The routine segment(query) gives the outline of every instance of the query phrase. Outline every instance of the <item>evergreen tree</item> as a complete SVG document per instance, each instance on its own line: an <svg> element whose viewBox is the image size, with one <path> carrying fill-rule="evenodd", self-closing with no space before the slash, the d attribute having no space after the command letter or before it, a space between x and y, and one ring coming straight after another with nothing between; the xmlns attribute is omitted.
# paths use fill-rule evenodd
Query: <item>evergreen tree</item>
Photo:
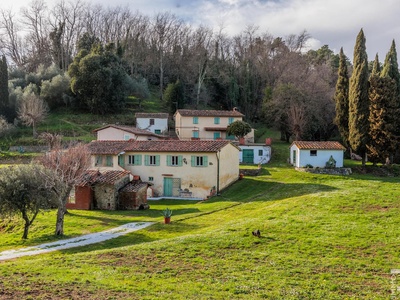
<svg viewBox="0 0 400 300"><path fill-rule="evenodd" d="M370 77L369 96L370 105L369 124L370 122L369 134L370 138L367 147L369 160L375 163L379 162L384 163L394 150L395 145L393 135L393 120L396 116L393 113L392 107L396 96L396 85L393 79L387 76L385 77L381 77L376 74L372 74Z"/></svg>
<svg viewBox="0 0 400 300"><path fill-rule="evenodd" d="M375 59L373 62L372 70L371 72L371 76L373 75L377 75L379 76L381 72L381 68L379 60L378 54L376 54Z"/></svg>
<svg viewBox="0 0 400 300"><path fill-rule="evenodd" d="M393 79L396 85L395 89L396 89L395 101L393 102L392 113L397 116L400 111L400 75L398 63L397 58L397 54L395 42L393 39L390 50L386 56L385 61L380 75L384 77L387 76ZM395 157L395 163L400 161L399 145L400 141L400 118L397 117L393 119L394 124L393 125L394 136L395 136L397 140L396 153L394 153Z"/></svg>
<svg viewBox="0 0 400 300"><path fill-rule="evenodd" d="M8 73L7 62L5 57L4 54L2 58L0 61L0 110L0 114L4 114L7 119L8 117L9 101L8 80Z"/></svg>
<svg viewBox="0 0 400 300"><path fill-rule="evenodd" d="M182 83L178 80L174 83L172 83L168 84L164 92L164 99L166 102L170 112L174 114L177 109L180 109L184 107L184 92Z"/></svg>
<svg viewBox="0 0 400 300"><path fill-rule="evenodd" d="M348 139L349 137L349 81L346 57L343 51L343 47L340 50L339 60L338 79L336 85L335 95L334 95L336 111L336 115L335 122L337 126L341 136L344 144L347 146L349 145Z"/></svg>
<svg viewBox="0 0 400 300"><path fill-rule="evenodd" d="M369 115L368 81L368 62L365 43L366 41L362 28L357 37L354 50L353 69L353 73L350 79L349 92L349 143L352 149L362 157L362 164L365 165L367 149L366 146L368 141L369 123L368 119Z"/></svg>

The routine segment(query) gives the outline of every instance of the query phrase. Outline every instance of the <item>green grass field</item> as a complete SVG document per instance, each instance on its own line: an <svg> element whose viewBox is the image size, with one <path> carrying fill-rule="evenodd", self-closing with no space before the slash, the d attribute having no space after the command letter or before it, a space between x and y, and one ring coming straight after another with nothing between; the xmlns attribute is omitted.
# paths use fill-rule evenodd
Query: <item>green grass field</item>
<svg viewBox="0 0 400 300"><path fill-rule="evenodd" d="M358 172L348 177L309 174L296 171L286 163L289 145L279 140L279 133L260 127L256 132L257 141L262 141L271 136L274 141L271 162L263 167L260 177L247 177L208 201L183 201L173 200L151 201L149 211L70 211L65 218L65 238L101 231L130 222L141 221L156 222L153 226L109 241L89 246L0 262L0 299L161 299L166 297L174 299L384 299L395 298L390 270L400 268L400 243L399 216L400 198L399 177L378 177L368 173L363 175ZM94 138L92 130L105 124L119 122L130 124L133 111L139 111L139 102L132 97L128 113L116 116L97 116L60 112L50 115L38 130L62 134L64 138L88 141ZM17 218L0 220L0 252L59 240L54 234L56 211L51 210L40 214L31 227L28 240L22 240L22 221ZM23 160L27 154L2 152L2 161ZM18 142L32 143L31 129L27 128L19 133ZM161 212L166 206L173 210L172 223L165 226ZM146 111L157 102L150 99L140 104L141 108ZM359 168L359 162L346 161L346 167ZM251 232L257 229L261 230L261 238L254 237ZM399 167L394 165L392 174L400 174ZM248 169L255 166L241 166Z"/></svg>
<svg viewBox="0 0 400 300"><path fill-rule="evenodd" d="M348 177L310 174L296 171L285 163L288 145L278 141L274 144L272 162L263 167L262 174L256 177L246 177L210 200L198 202L166 200L150 202L151 210L118 212L102 211L70 211L65 220L66 237L100 231L132 221L154 221L156 225L100 244L0 262L0 299L253 299L391 299L393 285L390 269L400 269L400 192L399 177L377 177L370 175L354 174ZM28 241L21 241L22 229L18 221L4 220L0 222L0 251L24 247L54 240L55 210L40 215L32 226ZM167 207L173 210L172 223L165 225L160 211ZM256 229L261 230L261 238L254 237L251 232Z"/></svg>

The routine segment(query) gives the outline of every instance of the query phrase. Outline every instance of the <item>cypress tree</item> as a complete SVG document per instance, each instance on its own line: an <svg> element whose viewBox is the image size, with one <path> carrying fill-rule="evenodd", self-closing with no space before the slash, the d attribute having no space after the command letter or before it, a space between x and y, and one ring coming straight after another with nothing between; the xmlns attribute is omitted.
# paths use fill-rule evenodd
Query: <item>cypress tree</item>
<svg viewBox="0 0 400 300"><path fill-rule="evenodd" d="M362 164L365 165L367 148L366 147L368 141L369 123L368 119L369 117L368 81L368 63L365 43L366 41L362 28L357 37L354 50L353 69L353 73L350 79L349 92L349 143L352 149L362 157Z"/></svg>
<svg viewBox="0 0 400 300"><path fill-rule="evenodd" d="M376 74L372 74L370 78L369 94L370 108L369 121L370 125L369 130L369 134L370 138L367 147L369 160L375 163L379 162L384 163L387 158L393 153L395 145L393 137L393 120L394 116L391 108L396 96L396 85L394 80L387 76L381 77Z"/></svg>
<svg viewBox="0 0 400 300"><path fill-rule="evenodd" d="M396 87L395 86L396 92L394 102L392 103L391 112L395 117L391 119L393 123L392 125L394 137L397 141L397 145L395 148L397 153L394 153L396 162L400 161L399 145L400 141L400 118L396 117L400 112L400 75L398 63L397 58L397 53L396 48L395 41L393 40L389 51L386 56L384 64L381 72L381 76L383 77L387 76L393 79L395 83Z"/></svg>
<svg viewBox="0 0 400 300"><path fill-rule="evenodd" d="M339 61L338 77L336 85L335 95L334 96L336 113L335 122L337 126L341 136L344 144L347 146L349 145L348 139L349 135L349 129L348 125L349 119L349 81L346 57L343 52L343 48L340 48Z"/></svg>
<svg viewBox="0 0 400 300"><path fill-rule="evenodd" d="M373 75L377 75L379 76L381 72L381 68L379 60L378 54L376 54L375 59L373 63L372 71L371 72L371 76Z"/></svg>
<svg viewBox="0 0 400 300"><path fill-rule="evenodd" d="M8 82L8 71L6 59L4 55L0 61L0 110L1 114L5 114L8 109L9 105L9 101Z"/></svg>

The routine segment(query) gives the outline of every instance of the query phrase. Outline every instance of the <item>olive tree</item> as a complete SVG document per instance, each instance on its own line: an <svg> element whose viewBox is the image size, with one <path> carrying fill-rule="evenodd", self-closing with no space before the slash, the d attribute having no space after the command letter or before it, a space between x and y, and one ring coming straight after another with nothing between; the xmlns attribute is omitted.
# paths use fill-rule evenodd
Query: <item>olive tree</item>
<svg viewBox="0 0 400 300"><path fill-rule="evenodd" d="M228 125L226 134L229 135L233 135L237 137L239 139L251 132L251 126L246 122L238 120Z"/></svg>
<svg viewBox="0 0 400 300"><path fill-rule="evenodd" d="M27 240L29 228L31 226L39 212L44 209L50 208L55 202L55 194L46 181L46 177L51 177L51 171L37 165L20 165L6 168L0 168L0 215L4 217L8 216L21 215L24 222L24 229L22 238Z"/></svg>

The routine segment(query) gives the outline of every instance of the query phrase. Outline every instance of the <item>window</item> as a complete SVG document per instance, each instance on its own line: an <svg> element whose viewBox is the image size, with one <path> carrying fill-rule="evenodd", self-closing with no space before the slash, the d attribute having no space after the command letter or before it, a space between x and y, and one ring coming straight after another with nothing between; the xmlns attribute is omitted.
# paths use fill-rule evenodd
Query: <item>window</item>
<svg viewBox="0 0 400 300"><path fill-rule="evenodd" d="M208 157L206 156L192 156L191 159L191 163L192 167L206 167L208 164Z"/></svg>
<svg viewBox="0 0 400 300"><path fill-rule="evenodd" d="M149 177L148 180L149 181L154 181L154 178L153 177Z"/></svg>
<svg viewBox="0 0 400 300"><path fill-rule="evenodd" d="M128 158L128 164L131 165L141 165L142 163L142 155L129 155Z"/></svg>
<svg viewBox="0 0 400 300"><path fill-rule="evenodd" d="M317 156L317 150L310 150L310 156Z"/></svg>
<svg viewBox="0 0 400 300"><path fill-rule="evenodd" d="M145 165L148 166L159 166L160 162L160 156L158 155L145 155Z"/></svg>
<svg viewBox="0 0 400 300"><path fill-rule="evenodd" d="M197 131L193 131L193 137L195 138L199 138L199 131L195 130Z"/></svg>
<svg viewBox="0 0 400 300"><path fill-rule="evenodd" d="M124 140L129 140L130 139L130 135L128 134L124 134Z"/></svg>
<svg viewBox="0 0 400 300"><path fill-rule="evenodd" d="M214 124L220 124L220 118L219 117L215 117L214 120Z"/></svg>
<svg viewBox="0 0 400 300"><path fill-rule="evenodd" d="M263 150L261 149L258 150L258 155L261 156L263 155Z"/></svg>
<svg viewBox="0 0 400 300"><path fill-rule="evenodd" d="M102 156L96 156L95 166L101 166L102 164Z"/></svg>
<svg viewBox="0 0 400 300"><path fill-rule="evenodd" d="M198 124L198 117L193 117L193 124Z"/></svg>
<svg viewBox="0 0 400 300"><path fill-rule="evenodd" d="M155 123L154 119L149 119L149 123L150 125L154 125Z"/></svg>
<svg viewBox="0 0 400 300"><path fill-rule="evenodd" d="M113 161L112 156L106 156L106 166L110 167L113 166Z"/></svg>
<svg viewBox="0 0 400 300"><path fill-rule="evenodd" d="M155 129L155 134L161 134L161 130L159 129Z"/></svg>
<svg viewBox="0 0 400 300"><path fill-rule="evenodd" d="M229 135L225 138L229 140L234 140L235 138L235 136L233 135Z"/></svg>
<svg viewBox="0 0 400 300"><path fill-rule="evenodd" d="M228 122L228 124L232 124L234 122L234 118L233 117L229 117Z"/></svg>
<svg viewBox="0 0 400 300"><path fill-rule="evenodd" d="M221 137L221 136L220 132L214 132L214 140L215 140Z"/></svg>
<svg viewBox="0 0 400 300"><path fill-rule="evenodd" d="M171 155L167 155L167 166L182 166L182 157L181 155L175 156Z"/></svg>

